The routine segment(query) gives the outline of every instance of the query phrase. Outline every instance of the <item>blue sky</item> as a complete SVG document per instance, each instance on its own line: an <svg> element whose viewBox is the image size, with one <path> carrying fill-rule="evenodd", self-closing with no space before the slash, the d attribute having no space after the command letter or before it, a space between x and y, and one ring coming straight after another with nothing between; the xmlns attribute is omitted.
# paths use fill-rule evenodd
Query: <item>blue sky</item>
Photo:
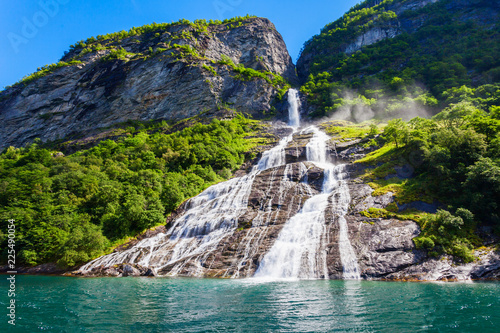
<svg viewBox="0 0 500 333"><path fill-rule="evenodd" d="M93 36L123 30L155 22L159 23L176 21L182 18L190 20L201 19L222 19L249 14L269 18L283 36L294 63L304 42L317 33L324 25L337 19L360 0L331 1L314 1L310 2L295 0L286 1L254 0L194 0L175 1L165 0L161 1L119 0L37 0L11 1L1 0L0 8L0 88L14 83L24 76L33 72L43 65L57 62L68 48L77 41Z"/></svg>

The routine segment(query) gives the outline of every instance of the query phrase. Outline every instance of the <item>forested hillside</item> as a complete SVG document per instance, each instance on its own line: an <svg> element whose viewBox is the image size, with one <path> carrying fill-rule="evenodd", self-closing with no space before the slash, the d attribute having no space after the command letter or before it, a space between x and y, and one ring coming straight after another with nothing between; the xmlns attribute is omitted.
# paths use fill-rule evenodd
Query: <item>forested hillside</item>
<svg viewBox="0 0 500 333"><path fill-rule="evenodd" d="M402 219L412 218L420 224L423 232L415 241L416 245L434 255L448 253L467 262L474 261L473 250L482 245L485 235L478 232L480 226L491 226L498 233L500 229L499 203L500 191L500 83L500 27L499 23L500 3L496 1L464 0L455 1L397 0L365 1L355 6L341 18L325 26L320 33L306 42L297 65L299 76L302 82L301 91L306 97L310 117L318 119L341 119L359 122L367 120L388 123L379 138L367 143L378 148L366 157L356 162L368 168L363 178L374 190L374 196L393 192L397 205L390 205L384 209L371 208L364 213L368 217L396 217ZM415 200L441 206L436 214L426 214L421 211L406 210Z"/></svg>
<svg viewBox="0 0 500 333"><path fill-rule="evenodd" d="M409 0L386 0L382 1L365 1L354 7L340 19L324 27L320 34L307 41L298 62L299 75L304 84L301 89L312 106L314 117L332 116L344 107L356 104L369 108L380 118L402 116L408 119L418 114L410 111L412 107L427 110L431 115L449 104L455 88L465 86L478 89L479 93L490 99L491 104L498 104L498 82L500 78L500 32L499 17L500 5L497 1L463 0L458 1L442 0L437 2Z"/></svg>
<svg viewBox="0 0 500 333"><path fill-rule="evenodd" d="M259 124L237 115L233 120L214 120L206 126L200 123L171 134L165 134L172 128L164 123L160 123L151 128L137 129L130 127L121 130L121 139L101 141L96 147L66 156L60 152L45 148L36 142L23 148L8 147L0 156L0 229L6 232L8 219L16 219L18 262L29 266L55 261L61 266L73 266L87 261L107 251L112 244L120 244L126 237L133 236L149 228L163 224L166 217L186 199L196 195L212 184L228 179L245 160L253 157L249 152L259 141L244 138L259 129ZM6 249L8 238L0 231L1 248Z"/></svg>

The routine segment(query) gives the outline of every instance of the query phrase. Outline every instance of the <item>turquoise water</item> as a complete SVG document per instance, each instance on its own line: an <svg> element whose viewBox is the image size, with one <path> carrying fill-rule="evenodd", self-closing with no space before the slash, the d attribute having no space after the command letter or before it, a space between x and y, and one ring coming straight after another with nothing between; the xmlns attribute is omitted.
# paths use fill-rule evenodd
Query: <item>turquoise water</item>
<svg viewBox="0 0 500 333"><path fill-rule="evenodd" d="M0 324L0 332L250 332L415 332L424 331L455 332L498 332L500 325L500 283L416 283L349 281L306 281L257 283L250 280L183 279L163 278L77 278L38 276L18 276L16 284L17 318L15 330L7 322L7 276L2 275L0 286L0 301L3 311Z"/></svg>

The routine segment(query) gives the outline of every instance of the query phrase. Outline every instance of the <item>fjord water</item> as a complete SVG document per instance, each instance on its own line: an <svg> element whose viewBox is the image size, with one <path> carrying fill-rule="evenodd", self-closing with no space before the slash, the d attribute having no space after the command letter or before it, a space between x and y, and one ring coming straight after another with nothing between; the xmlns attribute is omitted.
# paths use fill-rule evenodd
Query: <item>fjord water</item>
<svg viewBox="0 0 500 333"><path fill-rule="evenodd" d="M315 280L257 283L251 280L174 278L76 278L41 276L18 276L16 287L17 313L16 328L10 327L4 317L0 322L0 332L255 332L417 332L421 331L458 332L496 332L500 324L500 283L419 283L325 280ZM8 301L6 292L0 294L0 308L5 309ZM7 280L2 278L0 284L1 290L7 290Z"/></svg>

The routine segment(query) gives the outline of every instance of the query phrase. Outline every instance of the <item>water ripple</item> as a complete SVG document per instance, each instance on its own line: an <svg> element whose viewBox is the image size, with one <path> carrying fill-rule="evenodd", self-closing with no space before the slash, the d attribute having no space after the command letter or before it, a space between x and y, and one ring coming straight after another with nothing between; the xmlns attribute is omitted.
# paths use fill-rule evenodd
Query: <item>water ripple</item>
<svg viewBox="0 0 500 333"><path fill-rule="evenodd" d="M246 280L179 279L165 278L105 278L85 279L33 276L18 276L17 321L16 329L20 332L162 332L166 331L185 332L419 332L427 331L453 332L496 332L500 324L499 307L500 283L444 284L428 283L398 283L359 281L330 281L320 280L263 282L252 279ZM0 332L8 332L6 320L0 323ZM6 294L0 296L0 307L7 305ZM2 281L0 287L6 287L6 282Z"/></svg>

